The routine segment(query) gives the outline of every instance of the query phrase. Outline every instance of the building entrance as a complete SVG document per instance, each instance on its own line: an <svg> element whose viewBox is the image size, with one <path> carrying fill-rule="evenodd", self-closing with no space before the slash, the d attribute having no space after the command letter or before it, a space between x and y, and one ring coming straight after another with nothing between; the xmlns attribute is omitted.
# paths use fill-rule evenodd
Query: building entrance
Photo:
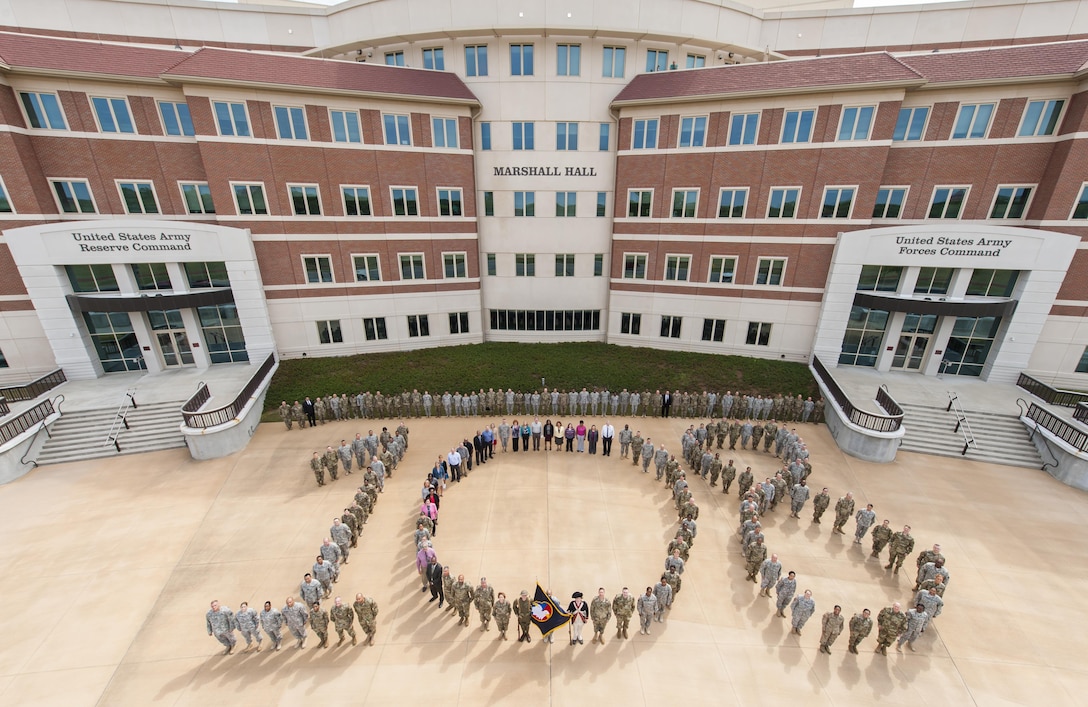
<svg viewBox="0 0 1088 707"><path fill-rule="evenodd" d="M150 326L164 364L167 368L194 365L194 358L187 333L185 329L180 310L166 310L164 311L149 311L147 315Z"/></svg>
<svg viewBox="0 0 1088 707"><path fill-rule="evenodd" d="M894 354L891 366L892 370L923 370L927 353L930 347L937 324L938 319L937 315L923 315L908 313L904 322Z"/></svg>

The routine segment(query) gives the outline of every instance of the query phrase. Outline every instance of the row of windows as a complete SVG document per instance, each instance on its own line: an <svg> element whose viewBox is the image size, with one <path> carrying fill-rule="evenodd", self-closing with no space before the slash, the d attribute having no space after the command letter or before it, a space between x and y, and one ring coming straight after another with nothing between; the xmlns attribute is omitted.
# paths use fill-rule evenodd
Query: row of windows
<svg viewBox="0 0 1088 707"><path fill-rule="evenodd" d="M491 309L490 314L490 329L495 330L528 331L596 331L600 329L600 310L519 310Z"/></svg>
<svg viewBox="0 0 1088 707"><path fill-rule="evenodd" d="M554 273L556 277L574 277L576 270L577 255L572 253L556 253L554 257ZM522 253L515 253L514 258L514 275L518 277L536 277L536 254ZM604 253L593 254L593 268L592 275L597 278L604 275ZM486 261L486 272L488 276L497 276L497 253L487 253L485 257Z"/></svg>
<svg viewBox="0 0 1088 707"><path fill-rule="evenodd" d="M1013 270L985 269L973 269L966 291L967 296L1011 297L1020 273ZM906 269L901 266L889 266L865 265L862 270L857 287L857 291L898 292L902 277ZM912 293L922 295L947 295L957 269L936 267L921 267Z"/></svg>
<svg viewBox="0 0 1088 707"><path fill-rule="evenodd" d="M630 149L654 149L660 147L692 148L706 146L706 126L709 116L680 116L680 127L675 145L659 145L659 118L633 119ZM1018 137L1052 136L1058 127L1065 103L1063 99L1030 100L1025 107L1017 133ZM997 104L993 103L960 104L948 139L983 139L988 136ZM836 139L840 142L868 141L871 137L877 106L843 106ZM784 110L778 143L783 144L811 143L815 140L813 132L817 108ZM901 108L892 135L893 141L921 141L924 137L931 111L930 107ZM760 112L731 114L725 145L754 145L757 141Z"/></svg>
<svg viewBox="0 0 1088 707"><path fill-rule="evenodd" d="M575 43L561 43L556 45L555 60L556 76L582 76L582 45ZM509 45L510 76L532 76L536 74L535 45L531 43L513 43ZM625 78L627 49L623 46L606 46L602 48L601 76L605 78ZM488 44L465 46L465 75L472 77L482 77L491 75L488 57ZM645 71L650 72L679 68L675 62L670 63L668 49L649 49L646 54ZM440 71L445 70L445 51L441 46L422 49L423 68ZM385 51L384 60L386 65L397 66L408 66L404 50ZM707 55L698 53L687 53L685 57L685 68L701 68L706 66Z"/></svg>
<svg viewBox="0 0 1088 707"><path fill-rule="evenodd" d="M328 255L301 255L306 282L312 284L331 283L336 282L332 256ZM390 279L387 275L383 277L381 265L381 257L377 254L353 254L351 258L355 282L378 282ZM406 253L397 255L400 280L427 280L426 259L424 253ZM442 253L442 277L446 279L468 278L467 263L467 253L463 252Z"/></svg>
<svg viewBox="0 0 1088 707"><path fill-rule="evenodd" d="M1037 185L999 185L995 191L988 215L990 219L1024 219ZM961 217L971 189L971 185L939 185L934 187L925 217L931 219L957 219ZM824 190L817 217L843 219L852 218L858 186L827 186ZM770 187L767 202L767 210L763 217L774 219L799 218L798 205L803 188L799 186ZM907 186L883 186L878 189L871 213L873 219L895 219L902 218L909 190ZM724 187L719 190L717 218L761 218L748 213L749 187ZM667 214L672 218L696 218L699 213L700 188L679 188L672 190L671 209ZM627 218L652 218L654 188L634 188L627 191ZM1069 219L1088 219L1088 182L1082 187Z"/></svg>
<svg viewBox="0 0 1088 707"><path fill-rule="evenodd" d="M772 323L766 322L747 322L746 345L769 346L772 327ZM726 320L721 319L703 318L701 341L718 342L723 342L727 324ZM680 338L682 333L683 317L672 315L661 315L659 336L663 338ZM621 313L620 333L627 335L641 335L642 313Z"/></svg>
<svg viewBox="0 0 1088 707"><path fill-rule="evenodd" d="M119 292L120 288L114 266L110 264L95 264L91 265L65 265L65 270L74 292L81 293L96 292ZM181 265L189 289L225 288L230 286L225 262L190 262ZM129 265L132 276L138 290L143 291L174 289L166 263L141 263Z"/></svg>
<svg viewBox="0 0 1088 707"><path fill-rule="evenodd" d="M536 191L514 191L513 196L513 208L512 215L516 217L533 217L537 215L536 211ZM555 192L555 217L574 217L578 215L578 192ZM483 216L495 216L495 205L494 192L486 190L483 194ZM596 192L595 217L605 217L607 213L607 192L602 191Z"/></svg>
<svg viewBox="0 0 1088 707"><path fill-rule="evenodd" d="M316 323L319 344L334 344L343 343L344 338L341 320L320 320ZM364 337L368 341L388 340L388 329L385 317L372 317L362 319ZM409 338L430 337L429 315L407 315L406 320ZM469 312L452 312L448 314L449 333L453 335L469 333Z"/></svg>
<svg viewBox="0 0 1088 707"><path fill-rule="evenodd" d="M511 123L511 149L518 151L530 151L536 149L536 122L528 121L516 121ZM556 122L555 127L555 150L560 151L579 151L579 122ZM611 123L597 123L597 146L599 151L608 151L610 147ZM492 150L492 122L480 122L480 149L484 151Z"/></svg>
<svg viewBox="0 0 1088 707"><path fill-rule="evenodd" d="M664 281L693 282L697 281L693 268L693 256L684 254L667 254L664 258L664 267L662 277ZM759 285L782 286L788 258L760 257L757 261L756 273L753 284ZM738 256L710 255L705 282L717 284L735 284L735 279ZM624 253L622 279L648 279L647 265L649 256L645 253Z"/></svg>
<svg viewBox="0 0 1088 707"><path fill-rule="evenodd" d="M37 129L68 130L63 109L56 94L40 92L19 92L20 100L29 126ZM100 133L137 133L127 97L91 97L90 101ZM213 101L211 105L219 136L253 137L247 104L243 102ZM311 134L304 106L272 105L277 138L283 140L309 140ZM164 134L171 136L192 136L196 134L189 107L185 102L159 101L158 106ZM360 113L355 110L328 109L333 142L363 144ZM409 114L382 113L383 141L388 145L414 145ZM433 147L460 148L457 117L431 117Z"/></svg>

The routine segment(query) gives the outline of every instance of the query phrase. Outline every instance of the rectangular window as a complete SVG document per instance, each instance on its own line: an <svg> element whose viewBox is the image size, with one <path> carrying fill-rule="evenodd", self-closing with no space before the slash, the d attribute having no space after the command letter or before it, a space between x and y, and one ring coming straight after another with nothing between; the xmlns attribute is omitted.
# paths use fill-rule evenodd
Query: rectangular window
<svg viewBox="0 0 1088 707"><path fill-rule="evenodd" d="M320 344L324 344L343 343L343 338L340 320L321 320L316 322Z"/></svg>
<svg viewBox="0 0 1088 707"><path fill-rule="evenodd" d="M445 71L444 60L444 48L438 48L427 48L423 49L423 68L431 70Z"/></svg>
<svg viewBox="0 0 1088 707"><path fill-rule="evenodd" d="M481 150L486 151L491 150L491 122L480 122Z"/></svg>
<svg viewBox="0 0 1088 707"><path fill-rule="evenodd" d="M233 188L237 209L239 215L268 215L269 213L263 192L263 184L234 184Z"/></svg>
<svg viewBox="0 0 1088 707"><path fill-rule="evenodd" d="M535 216L535 192L514 192L514 217L530 217Z"/></svg>
<svg viewBox="0 0 1088 707"><path fill-rule="evenodd" d="M921 267L919 271L914 290L914 294L933 295L942 295L948 293L954 272L954 268Z"/></svg>
<svg viewBox="0 0 1088 707"><path fill-rule="evenodd" d="M227 270L224 262L209 261L211 262L192 262L183 264L190 289L226 288L230 286Z"/></svg>
<svg viewBox="0 0 1088 707"><path fill-rule="evenodd" d="M1075 369L1075 372L1080 373L1088 373L1088 346L1086 346L1084 351Z"/></svg>
<svg viewBox="0 0 1088 707"><path fill-rule="evenodd" d="M1033 190L1031 186L1001 186L997 190L989 218L994 219L1023 219L1026 215L1027 210Z"/></svg>
<svg viewBox="0 0 1088 707"><path fill-rule="evenodd" d="M745 114L735 114L731 116L728 143L730 145L750 145L755 144L757 136L758 127L759 113L749 113Z"/></svg>
<svg viewBox="0 0 1088 707"><path fill-rule="evenodd" d="M673 191L672 218L694 218L697 212L698 190L685 190L677 189Z"/></svg>
<svg viewBox="0 0 1088 707"><path fill-rule="evenodd" d="M771 188L770 193L768 212L768 218L794 218L796 215L797 205L799 198L800 188Z"/></svg>
<svg viewBox="0 0 1088 707"><path fill-rule="evenodd" d="M864 265L862 269L857 287L857 291L897 292L903 271L902 267L894 266Z"/></svg>
<svg viewBox="0 0 1088 707"><path fill-rule="evenodd" d="M496 253L487 253L486 258L487 276L496 276L497 271L496 262Z"/></svg>
<svg viewBox="0 0 1088 707"><path fill-rule="evenodd" d="M385 140L385 144L390 145L411 145L410 123L408 115L384 114L383 121Z"/></svg>
<svg viewBox="0 0 1088 707"><path fill-rule="evenodd" d="M652 190L629 190L628 195L628 217L637 218L647 218L651 216L652 194Z"/></svg>
<svg viewBox="0 0 1088 707"><path fill-rule="evenodd" d="M224 304L196 307L196 313L212 364L249 361L244 334L235 304Z"/></svg>
<svg viewBox="0 0 1088 707"><path fill-rule="evenodd" d="M186 205L187 213L192 214L214 214L215 210L208 183L179 183L183 199Z"/></svg>
<svg viewBox="0 0 1088 707"><path fill-rule="evenodd" d="M370 201L369 188L365 186L343 186L341 189L344 206L344 212L345 216L371 216L372 214Z"/></svg>
<svg viewBox="0 0 1088 707"><path fill-rule="evenodd" d="M340 143L353 143L360 144L362 140L359 115L357 111L330 110L330 119L332 130L333 141Z"/></svg>
<svg viewBox="0 0 1088 707"><path fill-rule="evenodd" d="M838 218L845 219L850 217L855 190L851 187L826 187L820 217L825 218Z"/></svg>
<svg viewBox="0 0 1088 707"><path fill-rule="evenodd" d="M647 51L646 68L646 72L666 71L669 67L667 50L661 50L651 49Z"/></svg>
<svg viewBox="0 0 1088 707"><path fill-rule="evenodd" d="M308 136L305 117L305 112L302 107L288 106L274 106L273 111L279 139L300 140L307 140Z"/></svg>
<svg viewBox="0 0 1088 707"><path fill-rule="evenodd" d="M534 132L534 122L512 122L513 146L513 150L533 150L535 145Z"/></svg>
<svg viewBox="0 0 1088 707"><path fill-rule="evenodd" d="M288 188L294 215L301 216L301 215L318 216L322 215L318 187L315 185L290 185L289 183Z"/></svg>
<svg viewBox="0 0 1088 707"><path fill-rule="evenodd" d="M516 76L532 76L534 72L533 61L533 53L534 45L530 44L510 44L511 75Z"/></svg>
<svg viewBox="0 0 1088 707"><path fill-rule="evenodd" d="M682 317L678 316L663 315L661 319L660 336L667 338L680 338L681 331Z"/></svg>
<svg viewBox="0 0 1088 707"><path fill-rule="evenodd" d="M88 182L84 180L50 180L61 212L66 213L98 213L93 199Z"/></svg>
<svg viewBox="0 0 1088 707"><path fill-rule="evenodd" d="M12 213L13 209L2 179L0 179L0 213Z"/></svg>
<svg viewBox="0 0 1088 707"><path fill-rule="evenodd" d="M92 97L91 100L100 129L103 133L135 133L135 129L126 99L120 98Z"/></svg>
<svg viewBox="0 0 1088 707"><path fill-rule="evenodd" d="M597 217L605 217L607 209L607 192L597 192L597 206L596 213Z"/></svg>
<svg viewBox="0 0 1088 707"><path fill-rule="evenodd" d="M664 280L669 281L688 281L691 260L691 256L685 255L667 255L664 276Z"/></svg>
<svg viewBox="0 0 1088 707"><path fill-rule="evenodd" d="M623 279L646 279L647 260L648 256L645 254L625 254L624 259L624 266Z"/></svg>
<svg viewBox="0 0 1088 707"><path fill-rule="evenodd" d="M970 187L935 187L927 218L936 219L957 219L960 215Z"/></svg>
<svg viewBox="0 0 1088 707"><path fill-rule="evenodd" d="M388 339L385 317L378 317L376 318L364 318L363 322L365 338L369 341L380 340L384 340Z"/></svg>
<svg viewBox="0 0 1088 707"><path fill-rule="evenodd" d="M1011 270L981 269L974 269L966 293L970 296L1003 297L1011 297L1019 275L1019 271Z"/></svg>
<svg viewBox="0 0 1088 707"><path fill-rule="evenodd" d="M484 212L484 216L494 216L494 195L492 191L485 191L483 194Z"/></svg>
<svg viewBox="0 0 1088 707"><path fill-rule="evenodd" d="M723 342L726 320L718 319L704 319L703 331L701 339L705 341Z"/></svg>
<svg viewBox="0 0 1088 707"><path fill-rule="evenodd" d="M639 335L641 327L641 313L621 313L621 321L620 334Z"/></svg>
<svg viewBox="0 0 1088 707"><path fill-rule="evenodd" d="M864 141L869 139L875 108L871 106L849 107L843 109L838 137L838 141Z"/></svg>
<svg viewBox="0 0 1088 707"><path fill-rule="evenodd" d="M66 265L65 269L74 292L80 293L93 292L118 292L119 288L112 265L106 264L96 264L92 265Z"/></svg>
<svg viewBox="0 0 1088 707"><path fill-rule="evenodd" d="M713 256L710 261L710 268L708 281L712 283L730 284L734 282L736 266L736 257Z"/></svg>
<svg viewBox="0 0 1088 707"><path fill-rule="evenodd" d="M959 109L952 135L952 139L980 139L986 137L994 109L994 104L962 104Z"/></svg>
<svg viewBox="0 0 1088 707"><path fill-rule="evenodd" d="M535 277L535 254L526 254L520 253L515 255L515 275L518 277Z"/></svg>
<svg viewBox="0 0 1088 707"><path fill-rule="evenodd" d="M703 68L706 64L706 55L687 54L686 59L686 68Z"/></svg>
<svg viewBox="0 0 1088 707"><path fill-rule="evenodd" d="M610 123L599 123L599 151L608 151L610 147Z"/></svg>
<svg viewBox="0 0 1088 707"><path fill-rule="evenodd" d="M763 322L749 322L746 343L750 345L768 346L772 325L771 323Z"/></svg>
<svg viewBox="0 0 1088 707"><path fill-rule="evenodd" d="M456 118L432 118L432 132L433 144L436 147L453 148L458 148L459 144L458 135L458 122Z"/></svg>
<svg viewBox="0 0 1088 707"><path fill-rule="evenodd" d="M391 189L392 202L394 209L395 216L419 216L417 189L413 188L407 188L395 187Z"/></svg>
<svg viewBox="0 0 1088 707"><path fill-rule="evenodd" d="M468 312L460 312L458 313L449 313L449 324L450 334L465 334L470 333L469 328L469 317Z"/></svg>
<svg viewBox="0 0 1088 707"><path fill-rule="evenodd" d="M1088 183L1083 185L1072 212L1070 218L1078 220L1084 219L1088 219Z"/></svg>
<svg viewBox="0 0 1088 707"><path fill-rule="evenodd" d="M20 92L20 98L28 119L29 127L41 129L63 130L67 129L63 111L56 95L51 93L25 92Z"/></svg>
<svg viewBox="0 0 1088 707"><path fill-rule="evenodd" d="M658 119L641 119L633 121L632 149L654 149L657 145Z"/></svg>
<svg viewBox="0 0 1088 707"><path fill-rule="evenodd" d="M467 278L467 254L463 252L458 253L443 253L444 277L448 279L457 278Z"/></svg>
<svg viewBox="0 0 1088 707"><path fill-rule="evenodd" d="M425 280L424 259L423 254L402 254L399 256L400 268L400 280Z"/></svg>
<svg viewBox="0 0 1088 707"><path fill-rule="evenodd" d="M599 277L603 276L603 272L604 254L599 253L594 255L594 266L593 277Z"/></svg>
<svg viewBox="0 0 1088 707"><path fill-rule="evenodd" d="M230 136L247 137L251 135L245 104L234 102L213 102L212 106L215 114L218 131L221 136Z"/></svg>
<svg viewBox="0 0 1088 707"><path fill-rule="evenodd" d="M786 259L778 258L759 258L755 283L757 285L765 285L778 286L782 285L784 270L786 263Z"/></svg>
<svg viewBox="0 0 1088 707"><path fill-rule="evenodd" d="M907 192L907 188L897 187L881 187L878 191L872 215L873 219L884 218L892 219L901 217L903 206Z"/></svg>
<svg viewBox="0 0 1088 707"><path fill-rule="evenodd" d="M555 277L573 277L575 273L575 254L556 254L555 259Z"/></svg>
<svg viewBox="0 0 1088 707"><path fill-rule="evenodd" d="M402 67L406 66L406 60L404 51L385 52L385 64L391 66L397 66Z"/></svg>
<svg viewBox="0 0 1088 707"><path fill-rule="evenodd" d="M556 151L576 151L578 148L578 123L574 122L561 122L557 123L556 146Z"/></svg>
<svg viewBox="0 0 1088 707"><path fill-rule="evenodd" d="M572 217L576 216L576 192L556 192L556 217Z"/></svg>
<svg viewBox="0 0 1088 707"><path fill-rule="evenodd" d="M302 258L307 283L311 284L328 283L334 282L332 265L330 256L324 255L304 256Z"/></svg>
<svg viewBox="0 0 1088 707"><path fill-rule="evenodd" d="M705 139L707 120L707 116L690 116L681 118L681 123L679 137L679 147L683 148L688 147L703 147L705 144Z"/></svg>
<svg viewBox="0 0 1088 707"><path fill-rule="evenodd" d="M812 132L815 114L815 110L809 109L807 110L798 110L786 111L784 116L782 137L781 142L785 144L790 143L806 143L811 142Z"/></svg>
<svg viewBox="0 0 1088 707"><path fill-rule="evenodd" d="M466 76L471 77L481 76L480 77L488 76L487 45L467 45L465 49Z"/></svg>
<svg viewBox="0 0 1088 707"><path fill-rule="evenodd" d="M352 255L356 282L376 282L381 281L381 277L379 263L379 256L376 254Z"/></svg>
<svg viewBox="0 0 1088 707"><path fill-rule="evenodd" d="M462 193L461 189L453 189L441 188L438 190L439 216L452 216L457 217L462 216Z"/></svg>
<svg viewBox="0 0 1088 707"><path fill-rule="evenodd" d="M126 213L131 214L159 214L159 209L152 182L117 182Z"/></svg>
<svg viewBox="0 0 1088 707"><path fill-rule="evenodd" d="M188 104L184 102L167 102L163 101L158 103L165 134L173 136L195 136L195 131Z"/></svg>
<svg viewBox="0 0 1088 707"><path fill-rule="evenodd" d="M428 315L407 315L409 337L415 338L429 336L429 324Z"/></svg>
<svg viewBox="0 0 1088 707"><path fill-rule="evenodd" d="M896 125L893 132L893 141L920 141L924 135L924 131L930 109L926 107L915 107L913 108L901 108L899 112Z"/></svg>
<svg viewBox="0 0 1088 707"><path fill-rule="evenodd" d="M1023 120L1017 136L1038 136L1053 135L1057 127L1065 100L1045 100L1029 101L1025 109Z"/></svg>
<svg viewBox="0 0 1088 707"><path fill-rule="evenodd" d="M839 365L875 366L889 317L889 311L872 309L856 305L851 309L841 348L839 360Z"/></svg>
<svg viewBox="0 0 1088 707"><path fill-rule="evenodd" d="M600 310L502 310L489 309L491 329L496 330L539 331L596 331L600 329Z"/></svg>
<svg viewBox="0 0 1088 707"><path fill-rule="evenodd" d="M580 76L580 54L581 46L577 44L557 44L557 75L562 76Z"/></svg>
<svg viewBox="0 0 1088 707"><path fill-rule="evenodd" d="M743 218L748 190L745 188L735 188L731 189L722 189L720 193L718 218Z"/></svg>
<svg viewBox="0 0 1088 707"><path fill-rule="evenodd" d="M624 78L625 72L625 60L626 48L605 46L603 49L602 72L602 76L606 78Z"/></svg>

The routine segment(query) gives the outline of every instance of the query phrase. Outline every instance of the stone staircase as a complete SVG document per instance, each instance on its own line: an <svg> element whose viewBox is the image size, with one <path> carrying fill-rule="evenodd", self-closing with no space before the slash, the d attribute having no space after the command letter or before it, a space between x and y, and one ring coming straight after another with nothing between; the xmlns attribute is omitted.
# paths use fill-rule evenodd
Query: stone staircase
<svg viewBox="0 0 1088 707"><path fill-rule="evenodd" d="M120 453L107 441L117 413L116 408L79 410L63 413L50 429L50 436L36 459L38 466L116 456ZM183 420L180 410L183 400L167 402L140 404L138 408L128 410L129 430L121 426L118 441L122 455L182 447L187 446L179 428Z"/></svg>
<svg viewBox="0 0 1088 707"><path fill-rule="evenodd" d="M979 449L970 448L965 457L961 457L964 441L962 434L955 431L956 416L942 407L900 403L904 414L905 435L900 449L904 451L959 458L1034 469L1042 469L1043 461L1034 445L1030 440L1028 431L1016 415L967 410L966 414Z"/></svg>

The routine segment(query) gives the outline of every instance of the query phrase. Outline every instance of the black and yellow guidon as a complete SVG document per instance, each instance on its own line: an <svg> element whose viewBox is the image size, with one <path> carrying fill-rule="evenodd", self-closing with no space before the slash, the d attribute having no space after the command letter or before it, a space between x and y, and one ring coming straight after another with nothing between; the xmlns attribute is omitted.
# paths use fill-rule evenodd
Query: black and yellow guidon
<svg viewBox="0 0 1088 707"><path fill-rule="evenodd" d="M531 613L533 622L541 632L542 636L546 636L570 622L571 615L563 611L545 592L537 583Z"/></svg>

